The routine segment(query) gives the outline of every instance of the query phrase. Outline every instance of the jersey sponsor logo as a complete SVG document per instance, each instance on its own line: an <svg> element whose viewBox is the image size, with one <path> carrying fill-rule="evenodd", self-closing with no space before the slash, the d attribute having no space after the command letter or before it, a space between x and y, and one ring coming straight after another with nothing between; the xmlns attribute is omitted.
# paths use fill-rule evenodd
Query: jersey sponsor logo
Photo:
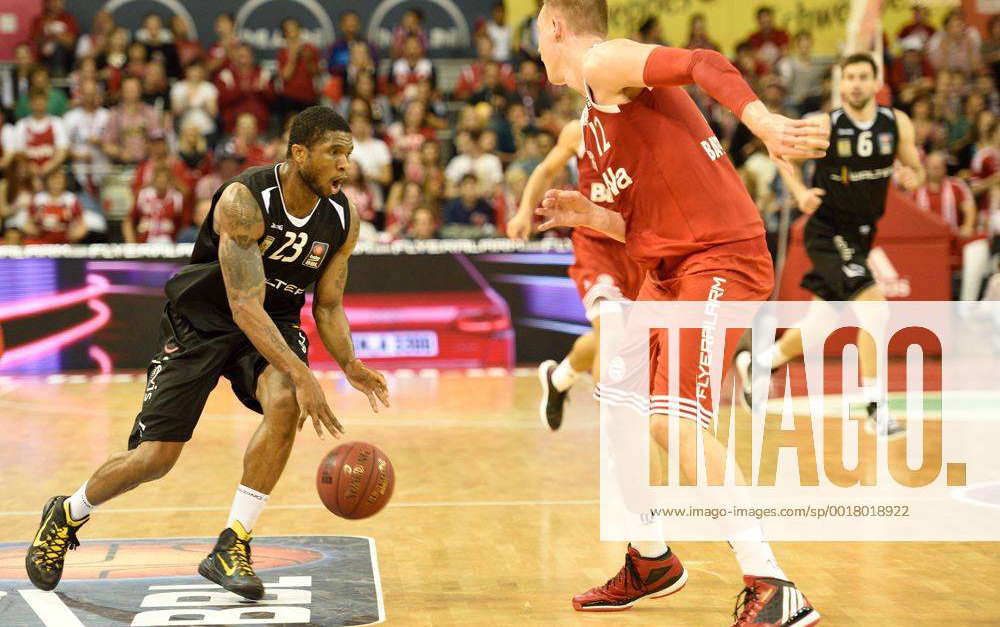
<svg viewBox="0 0 1000 627"><path fill-rule="evenodd" d="M864 276L867 271L863 265L855 263L850 263L843 266L842 269L845 275L849 278L859 278Z"/></svg>
<svg viewBox="0 0 1000 627"><path fill-rule="evenodd" d="M280 292L289 293L295 295L299 295L304 294L305 289L278 279L270 279L266 281L267 286Z"/></svg>
<svg viewBox="0 0 1000 627"><path fill-rule="evenodd" d="M853 258L855 253L855 249L849 245L843 236L840 235L836 235L831 239L841 258L845 263L850 262Z"/></svg>
<svg viewBox="0 0 1000 627"><path fill-rule="evenodd" d="M893 137L893 133L881 133L879 136L879 150L881 155L889 155L894 154Z"/></svg>
<svg viewBox="0 0 1000 627"><path fill-rule="evenodd" d="M838 135L842 135L847 136L854 135L855 131L853 128L841 128L837 130Z"/></svg>
<svg viewBox="0 0 1000 627"><path fill-rule="evenodd" d="M888 166L888 167L876 169L851 171L845 167L841 174L831 174L831 180L838 182L848 182L852 183L856 182L881 180L891 177L894 171L894 166Z"/></svg>
<svg viewBox="0 0 1000 627"><path fill-rule="evenodd" d="M329 244L322 242L314 242L308 254L303 261L303 265L310 268L317 269L325 257L329 249Z"/></svg>
<svg viewBox="0 0 1000 627"><path fill-rule="evenodd" d="M852 148L853 144L851 139L847 138L848 139L839 139L837 143L837 148L838 156L846 158L851 156L853 151Z"/></svg>
<svg viewBox="0 0 1000 627"><path fill-rule="evenodd" d="M712 162L721 158L726 154L721 144L716 136L713 136L708 139L700 142L700 144Z"/></svg>
<svg viewBox="0 0 1000 627"><path fill-rule="evenodd" d="M284 231L284 227L282 224L278 223L271 223L271 228L276 230L283 231Z"/></svg>
<svg viewBox="0 0 1000 627"><path fill-rule="evenodd" d="M596 203L613 203L617 197L634 183L632 179L624 168L619 168L616 172L613 167L609 167L602 175L603 183L593 183L591 189L591 200Z"/></svg>
<svg viewBox="0 0 1000 627"><path fill-rule="evenodd" d="M260 251L262 255L268 250L275 240L274 236L268 235L261 243L259 247Z"/></svg>

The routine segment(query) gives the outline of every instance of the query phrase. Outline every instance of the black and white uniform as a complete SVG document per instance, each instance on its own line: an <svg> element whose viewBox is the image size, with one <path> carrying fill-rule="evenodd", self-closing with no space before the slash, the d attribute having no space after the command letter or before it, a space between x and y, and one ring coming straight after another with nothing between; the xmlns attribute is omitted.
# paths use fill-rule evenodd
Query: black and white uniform
<svg viewBox="0 0 1000 627"><path fill-rule="evenodd" d="M300 219L287 213L276 165L251 168L220 186L213 198L212 207L200 230L189 265L177 272L166 284L167 304L160 324L160 348L148 368L143 405L137 417L129 441L130 450L143 441L189 441L209 395L222 375L228 379L241 403L259 414L263 411L256 397L256 381L268 363L233 321L219 261L219 237L213 227L214 212L225 188L236 181L250 189L264 217L265 231L258 243L262 254L266 288L264 307L291 349L307 364L308 342L300 327L300 310L304 304L306 291L320 276L324 268L346 242L350 229L351 214L347 198L342 193L319 200L310 215Z"/></svg>
<svg viewBox="0 0 1000 627"><path fill-rule="evenodd" d="M801 286L826 301L844 301L852 299L876 282L866 262L876 233L876 224L884 213L889 184L893 173L899 137L895 113L891 108L879 107L875 117L869 124L861 125L854 121L841 108L831 112L831 128L830 147L826 156L817 162L812 186L826 191L820 206L805 227L805 246L814 268L802 279Z"/></svg>

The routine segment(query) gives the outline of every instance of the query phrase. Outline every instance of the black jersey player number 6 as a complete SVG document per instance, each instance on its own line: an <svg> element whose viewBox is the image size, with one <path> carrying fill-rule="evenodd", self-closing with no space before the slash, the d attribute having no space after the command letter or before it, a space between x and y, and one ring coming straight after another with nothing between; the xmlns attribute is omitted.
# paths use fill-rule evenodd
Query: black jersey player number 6
<svg viewBox="0 0 1000 627"><path fill-rule="evenodd" d="M285 232L286 240L283 245L276 250L273 254L269 256L269 259L291 263L298 259L304 249L308 239L308 234L304 232L301 233ZM283 256L284 251L291 246L290 256Z"/></svg>

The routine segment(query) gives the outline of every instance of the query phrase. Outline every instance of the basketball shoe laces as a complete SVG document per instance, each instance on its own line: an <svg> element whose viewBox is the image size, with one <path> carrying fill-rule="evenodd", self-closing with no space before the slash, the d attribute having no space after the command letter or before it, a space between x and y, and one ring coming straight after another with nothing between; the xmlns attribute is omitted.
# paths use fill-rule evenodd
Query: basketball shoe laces
<svg viewBox="0 0 1000 627"><path fill-rule="evenodd" d="M234 567L240 575L251 576L255 574L252 568L252 559L250 556L249 541L236 538L235 542L229 553L231 559Z"/></svg>
<svg viewBox="0 0 1000 627"><path fill-rule="evenodd" d="M627 554L625 564L619 572L612 578L607 581L602 588L607 590L619 587L627 588L630 583L635 588L645 592L646 587L635 565L631 555Z"/></svg>
<svg viewBox="0 0 1000 627"><path fill-rule="evenodd" d="M68 550L73 550L80 546L76 533L76 529L70 526L60 526L54 521L50 521L41 544L41 550L36 555L35 564L44 569L51 571L60 567Z"/></svg>
<svg viewBox="0 0 1000 627"><path fill-rule="evenodd" d="M732 627L740 627L744 625L750 625L750 621L762 608L762 602L755 588L747 586L736 598L736 605L732 615L737 622Z"/></svg>

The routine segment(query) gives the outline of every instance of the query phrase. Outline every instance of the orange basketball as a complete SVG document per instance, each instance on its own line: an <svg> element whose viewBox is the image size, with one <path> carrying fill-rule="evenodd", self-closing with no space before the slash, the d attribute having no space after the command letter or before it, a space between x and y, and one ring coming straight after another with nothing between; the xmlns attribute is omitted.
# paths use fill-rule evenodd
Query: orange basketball
<svg viewBox="0 0 1000 627"><path fill-rule="evenodd" d="M393 466L384 452L374 445L363 442L350 442L341 445L329 452L320 463L317 473L317 491L324 506L337 516L348 519L361 519L369 517L381 510L391 498L395 480Z"/></svg>

